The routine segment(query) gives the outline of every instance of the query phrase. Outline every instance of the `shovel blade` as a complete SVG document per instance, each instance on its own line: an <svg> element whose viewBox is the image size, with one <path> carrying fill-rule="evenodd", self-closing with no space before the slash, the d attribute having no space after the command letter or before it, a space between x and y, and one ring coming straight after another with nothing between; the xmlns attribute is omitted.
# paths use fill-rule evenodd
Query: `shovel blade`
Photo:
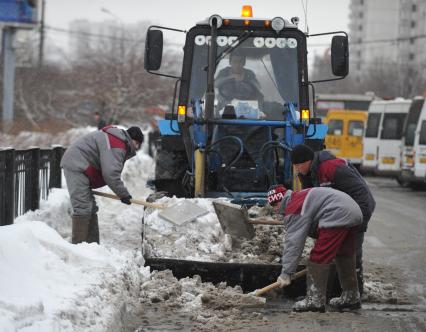
<svg viewBox="0 0 426 332"><path fill-rule="evenodd" d="M245 208L239 205L234 204L225 202L219 202L215 201L217 202L213 202L214 208L221 226L224 232L234 237L252 239L255 235L255 231L253 225L250 224L247 212Z"/></svg>
<svg viewBox="0 0 426 332"><path fill-rule="evenodd" d="M166 208L159 212L159 216L179 226L183 225L184 223L192 221L199 217L204 215L208 213L208 210L188 200L184 200Z"/></svg>

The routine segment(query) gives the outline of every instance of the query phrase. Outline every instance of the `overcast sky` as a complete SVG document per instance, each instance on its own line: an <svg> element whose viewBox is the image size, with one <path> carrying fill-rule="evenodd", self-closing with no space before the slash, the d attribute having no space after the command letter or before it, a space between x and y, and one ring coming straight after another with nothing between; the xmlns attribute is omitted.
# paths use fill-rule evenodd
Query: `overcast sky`
<svg viewBox="0 0 426 332"><path fill-rule="evenodd" d="M77 19L85 19L98 22L112 19L124 24L129 24L148 20L154 24L184 29L188 29L197 22L213 14L218 14L224 17L240 17L242 5L252 5L255 18L271 18L278 16L288 19L294 16L299 16L301 29L305 30L305 16L302 4L308 2L307 18L310 34L315 33L340 30L348 31L349 0L253 0L249 1L235 0L147 0L46 0L46 25L67 29L70 22ZM67 36L59 33L53 33L49 31L49 39L59 46L66 45ZM113 14L102 12L102 7Z"/></svg>
<svg viewBox="0 0 426 332"><path fill-rule="evenodd" d="M253 0L249 1L235 0L213 0L209 1L203 0L131 0L45 0L47 8L46 15L46 24L54 26L67 28L70 21L81 18L96 21L111 19L112 15L102 12L100 8L105 8L111 12L125 23L133 23L144 20L149 20L156 24L169 25L186 29L191 27L196 22L213 14L218 14L222 16L238 17L241 13L241 9L244 4L252 5L254 17L265 18L272 18L276 16L280 16L288 19L294 16L299 16L304 27L304 14L302 3L308 2L308 23L311 33L336 30L347 30L348 22L349 0Z"/></svg>

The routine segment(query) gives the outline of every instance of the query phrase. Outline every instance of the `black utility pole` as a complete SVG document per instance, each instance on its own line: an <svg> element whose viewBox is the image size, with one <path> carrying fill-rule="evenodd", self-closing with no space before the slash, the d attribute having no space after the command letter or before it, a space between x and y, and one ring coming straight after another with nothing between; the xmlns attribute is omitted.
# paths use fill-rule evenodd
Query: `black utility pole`
<svg viewBox="0 0 426 332"><path fill-rule="evenodd" d="M43 64L44 50L45 27L44 23L45 21L45 4L46 6L45 0L42 0L41 3L41 12L40 31L39 50L39 66L40 68Z"/></svg>

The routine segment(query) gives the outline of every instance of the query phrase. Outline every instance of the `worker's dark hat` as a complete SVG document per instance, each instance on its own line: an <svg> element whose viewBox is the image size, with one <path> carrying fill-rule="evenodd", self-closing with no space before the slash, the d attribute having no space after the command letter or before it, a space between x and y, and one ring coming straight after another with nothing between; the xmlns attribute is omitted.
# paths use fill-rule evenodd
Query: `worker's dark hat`
<svg viewBox="0 0 426 332"><path fill-rule="evenodd" d="M303 144L299 144L294 147L291 152L291 160L293 164L300 164L307 161L312 160L313 160L314 156L314 151L308 146Z"/></svg>
<svg viewBox="0 0 426 332"><path fill-rule="evenodd" d="M142 144L144 140L144 136L140 128L135 126L128 128L127 130L128 135L129 133L130 138L137 141L141 144Z"/></svg>

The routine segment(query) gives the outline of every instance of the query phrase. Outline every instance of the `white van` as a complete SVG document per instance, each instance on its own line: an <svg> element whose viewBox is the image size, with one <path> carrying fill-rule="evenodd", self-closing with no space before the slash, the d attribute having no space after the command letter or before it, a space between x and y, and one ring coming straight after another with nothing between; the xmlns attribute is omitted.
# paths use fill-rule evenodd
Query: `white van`
<svg viewBox="0 0 426 332"><path fill-rule="evenodd" d="M372 101L368 110L368 115L366 129L364 133L363 149L363 153L361 169L365 172L375 172L377 168L378 144L379 138L380 126L383 114L385 109L386 101Z"/></svg>
<svg viewBox="0 0 426 332"><path fill-rule="evenodd" d="M401 142L403 134L403 127L412 102L412 100L395 99L395 100L387 101L384 114L382 118L378 148L378 158L377 173L380 175L390 175L399 177L401 168Z"/></svg>
<svg viewBox="0 0 426 332"><path fill-rule="evenodd" d="M425 97L415 97L412 103L407 116L404 126L404 134L402 138L401 161L401 177L400 175L401 184L408 186L414 185L417 181L414 176L414 165L415 151L414 146L416 135L417 128L422 109L426 107L425 101Z"/></svg>
<svg viewBox="0 0 426 332"><path fill-rule="evenodd" d="M414 158L414 179L417 183L421 183L426 184L426 106L424 105L421 112L417 126L415 135L414 146L415 155Z"/></svg>
<svg viewBox="0 0 426 332"><path fill-rule="evenodd" d="M411 104L411 100L399 99L384 101L373 101L370 105L368 113L367 126L364 137L364 145L362 165L361 170L381 175L393 175L399 178L400 172L401 140L403 132L403 128L404 122Z"/></svg>

